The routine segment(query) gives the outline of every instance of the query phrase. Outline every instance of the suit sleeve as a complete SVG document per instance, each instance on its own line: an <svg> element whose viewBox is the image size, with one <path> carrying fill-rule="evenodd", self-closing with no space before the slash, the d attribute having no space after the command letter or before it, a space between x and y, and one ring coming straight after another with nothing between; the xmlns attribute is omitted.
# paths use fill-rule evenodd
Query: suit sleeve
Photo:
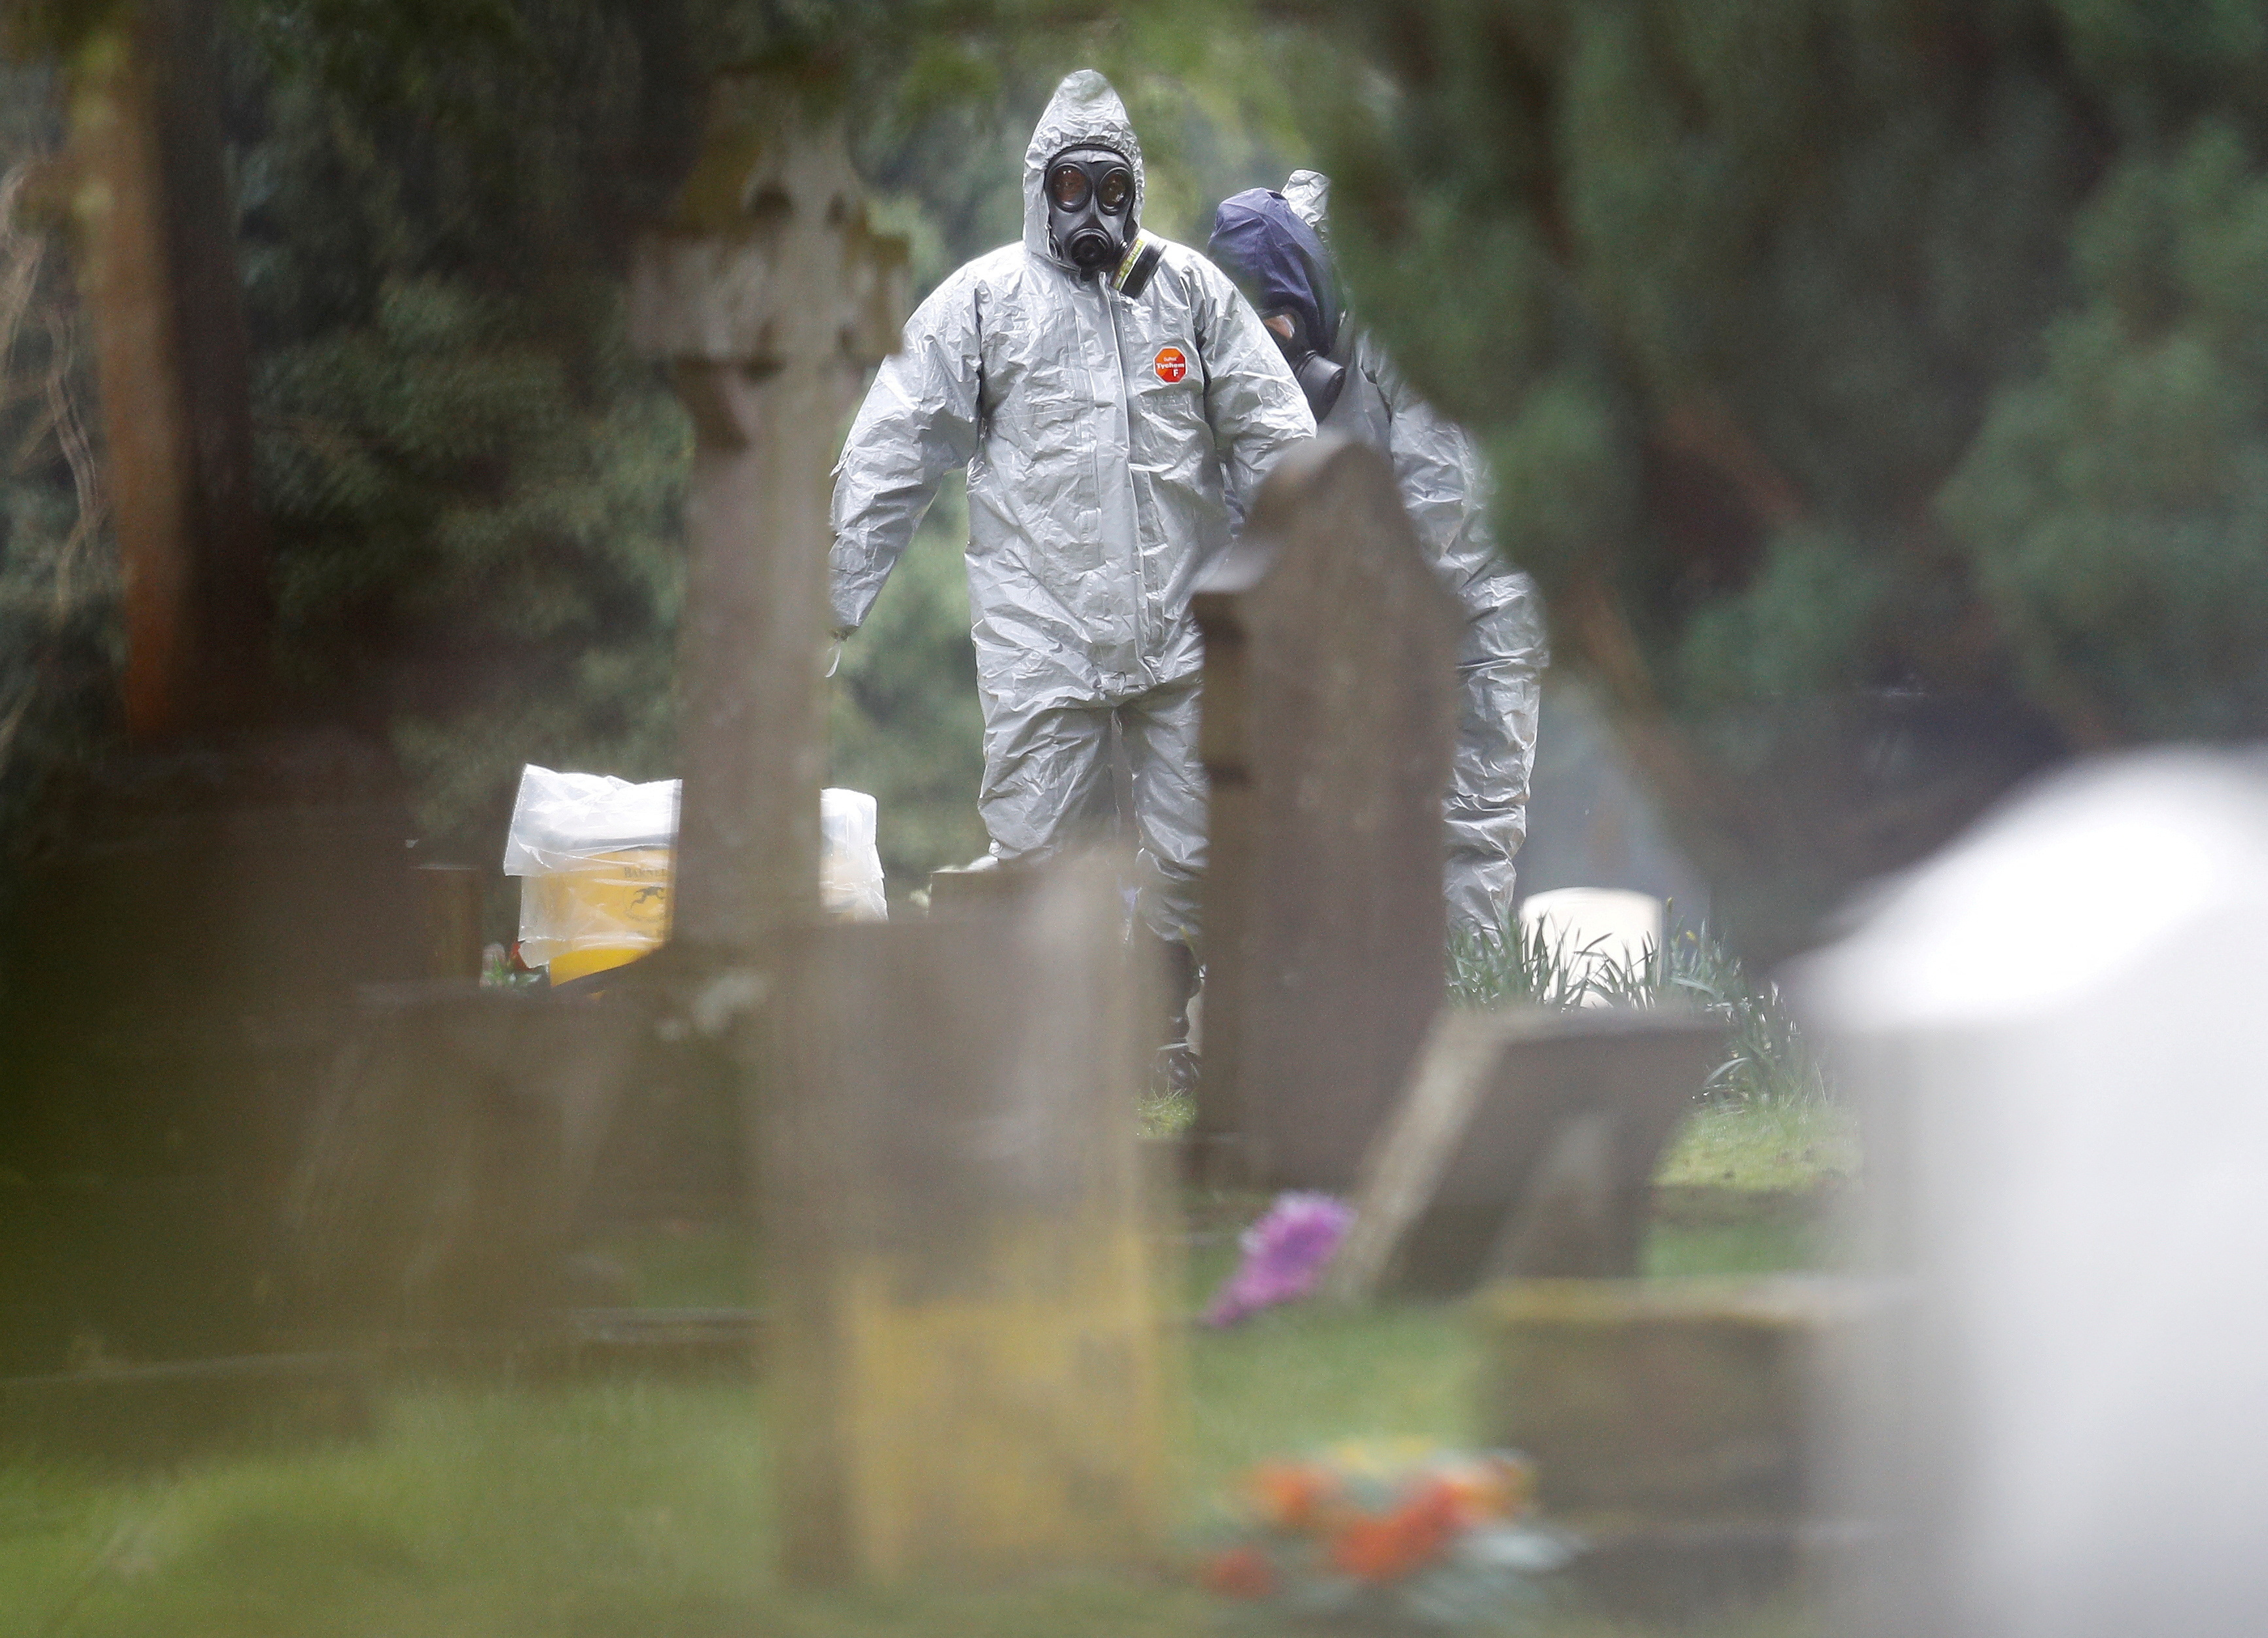
<svg viewBox="0 0 2268 1638"><path fill-rule="evenodd" d="M834 474L829 585L832 619L838 631L860 626L928 509L944 476L975 454L980 412L980 325L974 285L958 276L944 284L917 309L905 327L901 349L884 361L858 413Z"/></svg>

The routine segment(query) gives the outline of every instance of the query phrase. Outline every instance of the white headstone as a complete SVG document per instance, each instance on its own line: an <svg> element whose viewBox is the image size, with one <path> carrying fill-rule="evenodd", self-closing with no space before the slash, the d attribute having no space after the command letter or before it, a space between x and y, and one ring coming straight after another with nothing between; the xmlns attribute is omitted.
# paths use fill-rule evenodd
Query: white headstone
<svg viewBox="0 0 2268 1638"><path fill-rule="evenodd" d="M1870 1114L1868 1170L1888 1263L1914 1276L1914 1302L1881 1354L1852 1458L1861 1501L1893 1528L1851 1630L1948 1638L2090 1638L2149 1632L2203 1638L2268 1633L2268 762L2169 749L2103 762L2066 774L2017 801L1881 896L1848 940L1800 965L1789 986ZM2141 885L2113 897L2104 888L2112 869Z"/></svg>

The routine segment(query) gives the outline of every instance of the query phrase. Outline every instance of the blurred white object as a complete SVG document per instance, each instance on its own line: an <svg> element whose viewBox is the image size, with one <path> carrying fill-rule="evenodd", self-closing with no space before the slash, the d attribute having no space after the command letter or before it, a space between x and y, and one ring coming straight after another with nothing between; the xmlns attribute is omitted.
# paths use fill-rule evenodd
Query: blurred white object
<svg viewBox="0 0 2268 1638"><path fill-rule="evenodd" d="M831 787L821 790L822 849L821 872L821 906L826 914L840 919L881 920L887 919L885 880L877 849L878 802L872 794Z"/></svg>
<svg viewBox="0 0 2268 1638"><path fill-rule="evenodd" d="M1543 939L1574 976L1595 978L1605 986L1609 974L1634 972L1641 969L1662 943L1665 906L1662 900L1634 890L1570 887L1532 895L1521 905L1518 921L1524 938L1534 940L1540 927ZM1584 996L1583 1005L1607 1005L1609 996L1594 991Z"/></svg>
<svg viewBox="0 0 2268 1638"><path fill-rule="evenodd" d="M1948 1638L2235 1637L2268 1633L2268 1056L2262 1025L2268 968L2268 764L2250 757L2168 750L2106 761L2061 776L2011 805L1879 898L1856 933L1791 973L1790 993L1827 1039L1841 1083L1863 1098L1870 1123L1867 1165L1881 1254L1914 1278L1915 1303L1878 1357L1851 1457L1856 1503L1891 1527L1891 1548L1859 1583L1849 1631ZM2111 902L2099 886L2114 862L2137 883Z"/></svg>
<svg viewBox="0 0 2268 1638"><path fill-rule="evenodd" d="M605 775L556 771L529 764L524 769L504 852L503 872L523 878L520 956L528 966L549 966L555 983L622 964L657 948L667 936L671 858L678 815L679 781L634 783ZM877 804L873 795L831 787L821 793L821 899L824 913L839 919L886 919L887 904L876 843Z"/></svg>

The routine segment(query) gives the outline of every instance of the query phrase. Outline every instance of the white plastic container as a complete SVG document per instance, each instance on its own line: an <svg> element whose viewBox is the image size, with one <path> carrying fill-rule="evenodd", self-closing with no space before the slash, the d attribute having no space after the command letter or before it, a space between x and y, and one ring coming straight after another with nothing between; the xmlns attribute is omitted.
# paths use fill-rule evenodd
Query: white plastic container
<svg viewBox="0 0 2268 1638"><path fill-rule="evenodd" d="M1543 939L1577 978L1597 977L1602 988L1612 989L1608 975L1639 972L1662 944L1665 909L1664 901L1638 891L1589 888L1568 888L1534 894L1521 904L1519 919L1522 935L1532 940L1541 927ZM1608 998L1595 990L1584 997L1584 1005L1607 1005Z"/></svg>

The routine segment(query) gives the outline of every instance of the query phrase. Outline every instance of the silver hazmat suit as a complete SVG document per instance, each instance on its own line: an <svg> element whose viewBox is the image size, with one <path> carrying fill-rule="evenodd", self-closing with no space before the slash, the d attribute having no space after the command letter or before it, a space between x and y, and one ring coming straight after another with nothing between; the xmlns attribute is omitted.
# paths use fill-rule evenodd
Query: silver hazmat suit
<svg viewBox="0 0 2268 1638"><path fill-rule="evenodd" d="M1054 156L1079 144L1116 150L1134 171L1138 221L1144 196L1141 151L1120 99L1101 75L1082 70L1060 83L1025 154L1023 240L963 265L920 305L864 401L835 474L830 595L838 630L860 624L949 469L966 463L970 531L967 557L985 736L980 808L998 860L1035 860L1108 821L1114 808L1110 742L1114 717L1130 760L1145 921L1168 941L1194 941L1205 849L1205 784L1196 746L1202 643L1187 606L1199 565L1225 544L1274 460L1314 431L1312 415L1271 339L1229 278L1197 251L1167 241L1160 268L1138 299L1081 276L1050 247L1042 175Z"/></svg>
<svg viewBox="0 0 2268 1638"><path fill-rule="evenodd" d="M1381 448L1391 461L1402 499L1427 555L1464 611L1467 623L1459 651L1460 716L1451 784L1446 802L1447 845L1445 880L1451 927L1485 931L1500 928L1510 916L1517 853L1524 841L1540 703L1540 678L1549 659L1541 601L1529 578L1500 557L1486 519L1489 478L1469 436L1420 400L1368 336L1344 322L1332 357L1348 367L1347 381L1322 424ZM1327 240L1328 177L1299 170L1284 185L1285 201Z"/></svg>

